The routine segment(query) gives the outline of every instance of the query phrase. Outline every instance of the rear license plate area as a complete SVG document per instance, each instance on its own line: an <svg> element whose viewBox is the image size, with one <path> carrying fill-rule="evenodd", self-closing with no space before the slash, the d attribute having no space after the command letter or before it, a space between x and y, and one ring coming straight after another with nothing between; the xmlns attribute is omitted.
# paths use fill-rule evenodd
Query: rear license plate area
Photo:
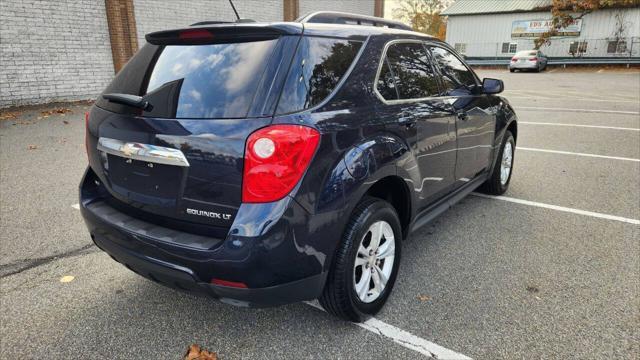
<svg viewBox="0 0 640 360"><path fill-rule="evenodd" d="M178 196L182 181L184 168L177 166L146 162L117 156L108 154L108 159L109 179L112 184L113 189L125 196L130 197L135 194L146 196L153 198L162 198L175 200Z"/></svg>

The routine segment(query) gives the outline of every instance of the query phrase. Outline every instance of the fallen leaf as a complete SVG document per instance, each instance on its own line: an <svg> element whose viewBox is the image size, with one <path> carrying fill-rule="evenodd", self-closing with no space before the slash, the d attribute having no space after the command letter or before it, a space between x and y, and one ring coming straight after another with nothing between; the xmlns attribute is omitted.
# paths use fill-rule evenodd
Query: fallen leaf
<svg viewBox="0 0 640 360"><path fill-rule="evenodd" d="M184 360L218 360L217 354L200 348L200 346L196 344L192 344L188 349L184 357Z"/></svg>
<svg viewBox="0 0 640 360"><path fill-rule="evenodd" d="M424 295L419 295L418 294L417 299L423 302L429 301L431 299L430 296Z"/></svg>
<svg viewBox="0 0 640 360"><path fill-rule="evenodd" d="M17 111L8 111L6 112L0 112L0 120L11 120L17 118L21 113Z"/></svg>
<svg viewBox="0 0 640 360"><path fill-rule="evenodd" d="M69 121L65 120L63 120L63 124L67 125L68 123L69 125Z"/></svg>
<svg viewBox="0 0 640 360"><path fill-rule="evenodd" d="M74 280L74 276L67 275L60 278L60 282L63 283L68 283Z"/></svg>
<svg viewBox="0 0 640 360"><path fill-rule="evenodd" d="M28 145L28 150L33 150L37 149L37 145Z"/></svg>
<svg viewBox="0 0 640 360"><path fill-rule="evenodd" d="M68 108L54 108L54 109L42 111L41 114L45 118L51 115L57 114L61 114L63 115L67 113L71 113L73 111Z"/></svg>

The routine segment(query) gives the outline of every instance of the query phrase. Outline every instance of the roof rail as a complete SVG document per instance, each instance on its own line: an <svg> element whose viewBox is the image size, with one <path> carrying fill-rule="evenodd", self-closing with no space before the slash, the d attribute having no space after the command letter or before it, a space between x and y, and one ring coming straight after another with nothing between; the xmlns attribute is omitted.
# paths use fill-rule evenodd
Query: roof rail
<svg viewBox="0 0 640 360"><path fill-rule="evenodd" d="M413 29L409 26L399 21L385 19L371 16L341 12L325 11L320 11L318 12L314 12L303 16L296 20L296 22L305 23L319 23L344 24L385 27L412 31Z"/></svg>

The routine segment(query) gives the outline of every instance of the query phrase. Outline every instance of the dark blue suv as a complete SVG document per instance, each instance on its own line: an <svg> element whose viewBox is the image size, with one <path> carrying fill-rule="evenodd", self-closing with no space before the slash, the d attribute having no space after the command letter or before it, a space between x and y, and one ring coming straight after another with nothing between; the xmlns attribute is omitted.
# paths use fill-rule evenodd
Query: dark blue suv
<svg viewBox="0 0 640 360"><path fill-rule="evenodd" d="M450 46L396 22L348 14L316 13L292 23L200 23L187 28L147 34L147 43L117 75L86 116L86 144L89 164L80 186L81 211L94 243L129 269L156 282L179 289L202 293L239 306L268 306L318 298L325 310L350 321L361 321L384 306L398 274L402 240L478 187L492 195L505 192L509 183L517 134L516 115L507 100L495 95L504 89L501 80L479 78Z"/></svg>

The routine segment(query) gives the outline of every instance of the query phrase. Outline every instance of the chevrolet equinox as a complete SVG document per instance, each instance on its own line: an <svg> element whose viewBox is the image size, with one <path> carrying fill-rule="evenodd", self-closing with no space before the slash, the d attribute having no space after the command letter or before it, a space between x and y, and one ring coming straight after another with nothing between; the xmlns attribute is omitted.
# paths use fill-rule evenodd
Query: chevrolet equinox
<svg viewBox="0 0 640 360"><path fill-rule="evenodd" d="M480 79L448 44L394 21L342 13L318 12L293 22L267 23L245 22L204 22L180 29L150 33L145 44L117 75L85 116L88 167L80 185L80 209L94 243L122 265L144 277L173 288L204 294L238 306L271 306L317 298L326 311L349 321L361 321L380 310L392 291L400 265L402 241L417 228L429 222L475 189L491 194L503 194L509 185L517 135L516 116L508 101L496 95L503 90L502 80Z"/></svg>

